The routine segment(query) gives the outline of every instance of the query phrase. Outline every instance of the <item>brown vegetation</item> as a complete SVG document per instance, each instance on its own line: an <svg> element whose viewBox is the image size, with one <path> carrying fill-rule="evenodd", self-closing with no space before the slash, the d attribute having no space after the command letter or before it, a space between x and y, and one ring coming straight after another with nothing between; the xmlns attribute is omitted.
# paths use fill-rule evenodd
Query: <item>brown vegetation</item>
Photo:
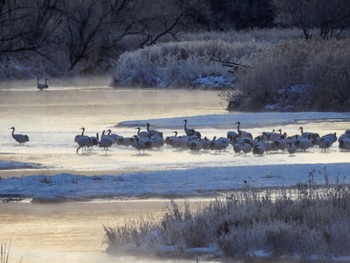
<svg viewBox="0 0 350 263"><path fill-rule="evenodd" d="M273 260L282 256L305 258L315 257L319 259L330 259L334 257L349 256L350 236L350 225L348 219L350 215L350 194L349 187L342 185L329 185L325 188L319 188L312 185L300 184L292 189L270 190L261 191L249 189L235 192L229 195L226 200L216 200L211 202L209 206L194 211L186 204L182 210L173 201L169 210L159 222L153 219L143 219L137 222L129 222L126 226L118 227L105 227L109 253L120 252L127 247L133 251L144 252L152 254L166 254L164 247L172 248L171 253L181 256L192 248L203 248L214 247L217 255L237 259L258 257L261 253Z"/></svg>
<svg viewBox="0 0 350 263"><path fill-rule="evenodd" d="M329 110L340 111L346 111L350 109L350 39L338 40L328 40L318 39L310 40L296 39L294 40L282 41L259 52L254 53L252 57L247 59L246 63L250 63L251 67L242 69L238 69L236 73L239 80L239 89L241 96L237 102L237 97L231 96L231 109L252 110L262 110L267 105L276 105L275 110L308 110L325 111Z"/></svg>

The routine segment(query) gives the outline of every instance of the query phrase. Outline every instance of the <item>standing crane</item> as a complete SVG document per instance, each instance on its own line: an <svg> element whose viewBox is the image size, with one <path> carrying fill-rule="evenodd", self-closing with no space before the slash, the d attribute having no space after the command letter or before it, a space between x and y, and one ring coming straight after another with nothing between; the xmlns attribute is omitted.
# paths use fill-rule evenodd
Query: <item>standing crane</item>
<svg viewBox="0 0 350 263"><path fill-rule="evenodd" d="M47 83L47 79L45 79L45 83L41 83L39 82L39 78L37 78L37 88L42 91L42 90L50 88L49 87Z"/></svg>
<svg viewBox="0 0 350 263"><path fill-rule="evenodd" d="M29 139L28 135L18 134L13 133L15 132L15 127L11 127L10 129L12 129L12 136L18 143L22 144L29 141Z"/></svg>

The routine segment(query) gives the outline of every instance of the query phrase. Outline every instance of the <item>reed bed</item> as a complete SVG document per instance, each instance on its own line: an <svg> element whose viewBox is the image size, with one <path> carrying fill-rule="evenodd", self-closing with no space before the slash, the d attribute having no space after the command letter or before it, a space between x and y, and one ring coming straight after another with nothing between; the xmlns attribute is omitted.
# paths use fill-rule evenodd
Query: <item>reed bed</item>
<svg viewBox="0 0 350 263"><path fill-rule="evenodd" d="M247 189L230 193L223 199L213 200L208 206L194 208L185 203L182 207L172 201L162 219L146 218L129 222L123 226L105 227L106 239L109 253L134 252L156 255L190 256L192 251L201 251L216 257L237 260L263 258L273 259L290 258L327 260L350 256L350 186L341 184L322 186L299 184L295 187L282 189Z"/></svg>

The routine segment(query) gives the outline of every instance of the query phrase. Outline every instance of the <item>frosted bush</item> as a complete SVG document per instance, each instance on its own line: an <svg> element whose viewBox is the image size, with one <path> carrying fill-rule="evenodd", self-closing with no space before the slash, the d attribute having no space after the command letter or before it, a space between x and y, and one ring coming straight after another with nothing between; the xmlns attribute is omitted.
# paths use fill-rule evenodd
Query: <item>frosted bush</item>
<svg viewBox="0 0 350 263"><path fill-rule="evenodd" d="M159 222L153 220L148 221L133 222L124 226L106 229L109 252L118 251L127 244L133 244L134 251L140 251L157 254L164 252L164 247L170 247L173 254L182 255L188 249L200 247L204 248L213 247L217 255L238 259L257 257L262 254L273 259L283 256L305 258L330 259L337 257L350 255L350 190L348 186L337 185L327 188L319 188L312 186L305 188L286 189L269 191L245 190L241 192L234 192L225 200L214 200L206 207L199 209L194 209L185 204L182 209L173 201L169 210Z"/></svg>
<svg viewBox="0 0 350 263"><path fill-rule="evenodd" d="M116 68L113 74L114 78L114 85L125 86L160 87L172 86L173 87L191 87L196 85L196 80L200 78L214 76L221 76L225 80L232 79L231 74L219 63L210 59L214 59L228 61L239 62L241 58L264 47L269 44L254 41L229 43L221 40L210 40L208 41L190 41L163 43L131 52L127 52L121 55L117 61Z"/></svg>

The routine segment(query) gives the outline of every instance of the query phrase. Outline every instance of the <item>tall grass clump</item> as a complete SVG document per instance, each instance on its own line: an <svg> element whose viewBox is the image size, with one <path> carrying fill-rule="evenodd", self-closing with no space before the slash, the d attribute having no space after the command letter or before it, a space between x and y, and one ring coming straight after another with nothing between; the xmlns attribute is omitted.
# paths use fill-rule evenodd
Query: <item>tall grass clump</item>
<svg viewBox="0 0 350 263"><path fill-rule="evenodd" d="M309 40L295 39L280 42L252 55L245 63L251 66L242 70L238 70L237 75L242 93L246 94L246 99L241 101L240 107L249 110L260 110L267 104L284 104L288 106L293 110L318 110L322 111L326 110L345 111L350 109L350 39L338 40L329 40L319 39ZM292 88L299 87L297 92ZM231 100L235 100L234 95Z"/></svg>
<svg viewBox="0 0 350 263"><path fill-rule="evenodd" d="M239 62L241 58L265 47L268 43L255 41L239 42L230 43L222 40L209 40L207 41L189 41L162 43L134 51L122 54L117 61L115 69L113 73L114 81L113 85L118 86L164 87L191 87L195 86L195 82L198 78L207 77L219 76L225 79L232 79L232 75L221 64L211 60L214 59Z"/></svg>
<svg viewBox="0 0 350 263"><path fill-rule="evenodd" d="M192 255L193 248L202 248L202 251L215 254L215 256L238 259L253 258L263 254L271 260L282 257L329 260L338 257L345 257L350 255L350 187L340 185L323 188L312 187L301 184L294 188L275 190L266 190L261 191L249 189L234 192L225 199L212 201L209 205L199 209L191 209L187 204L180 209L176 203L172 202L167 213L159 220L132 222L125 226L105 228L108 246L108 252L113 253L127 248L129 252L141 252L154 254L184 256Z"/></svg>
<svg viewBox="0 0 350 263"><path fill-rule="evenodd" d="M10 242L7 246L7 243L1 243L0 250L0 263L7 263L11 262L9 260L10 251L11 247L11 240Z"/></svg>

